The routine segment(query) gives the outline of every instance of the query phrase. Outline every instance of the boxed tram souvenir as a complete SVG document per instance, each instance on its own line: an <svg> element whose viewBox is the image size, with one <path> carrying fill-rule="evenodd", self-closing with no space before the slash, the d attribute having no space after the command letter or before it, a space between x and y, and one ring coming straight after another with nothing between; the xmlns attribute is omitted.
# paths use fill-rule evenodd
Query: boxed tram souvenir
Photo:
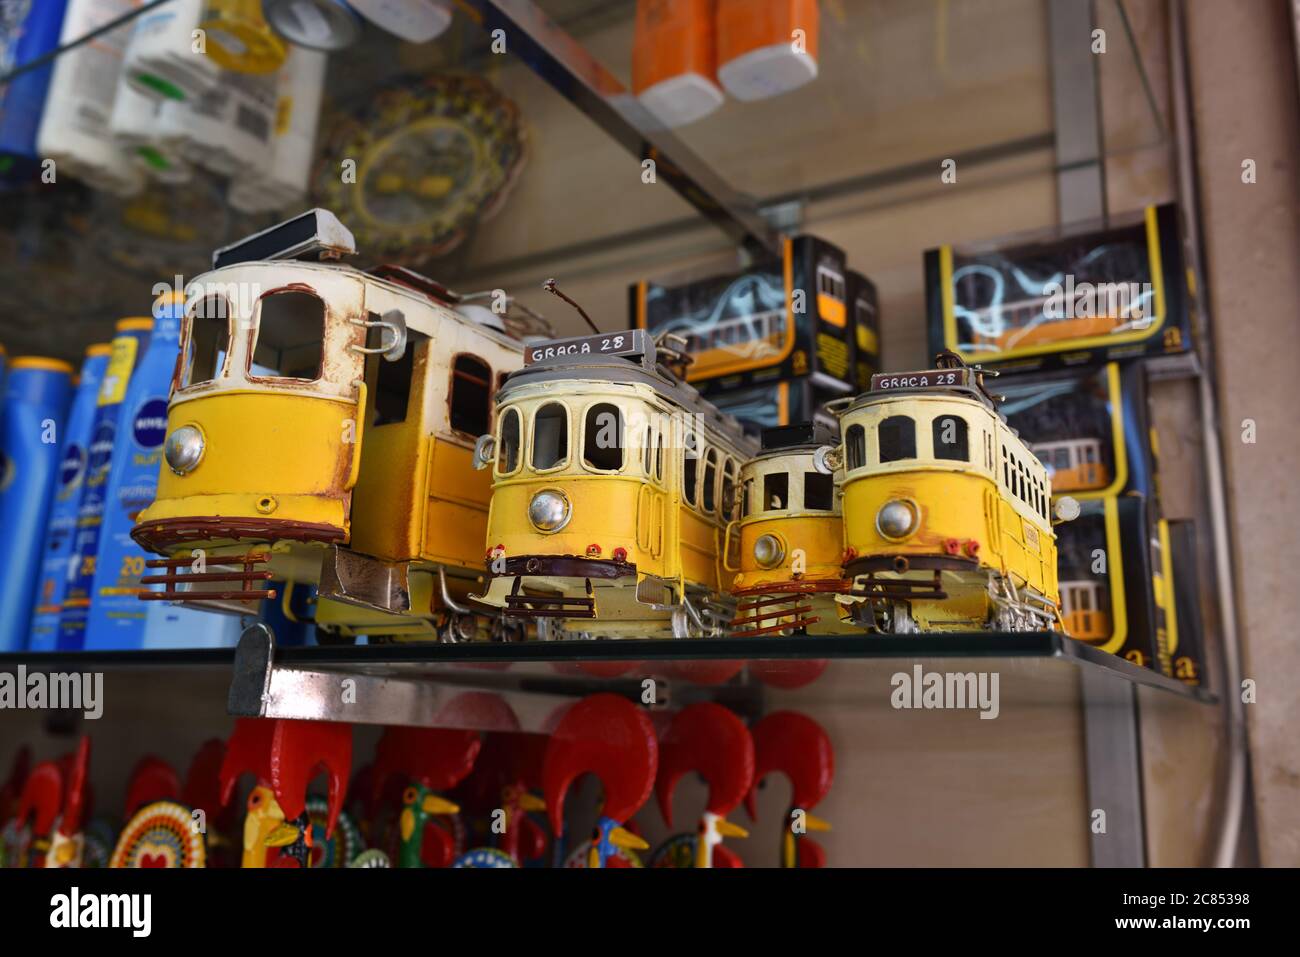
<svg viewBox="0 0 1300 957"><path fill-rule="evenodd" d="M869 389L872 375L881 371L880 356L880 332L878 298L875 286L867 277L853 270L848 271L848 302L853 332L851 347L854 373L851 379L856 392Z"/></svg>
<svg viewBox="0 0 1300 957"><path fill-rule="evenodd" d="M1061 611L1067 634L1141 666L1168 674L1168 649L1160 644L1163 636L1157 629L1146 499L1136 494L1082 501L1080 516L1057 526Z"/></svg>
<svg viewBox="0 0 1300 957"><path fill-rule="evenodd" d="M1161 595L1166 611L1169 654L1173 676L1191 686L1199 687L1207 684L1205 634L1200 602L1200 584L1197 569L1197 538L1195 524L1190 520L1161 520L1158 524L1158 541L1167 566L1161 577L1171 585Z"/></svg>
<svg viewBox="0 0 1300 957"><path fill-rule="evenodd" d="M995 389L1005 397L1001 409L1009 423L1048 469L1054 495L1068 494L1081 500L1138 491L1150 500L1155 491L1153 454L1148 417L1144 371L1140 365L1111 362L1101 366L998 378Z"/></svg>
<svg viewBox="0 0 1300 957"><path fill-rule="evenodd" d="M808 376L793 379L777 379L739 388L729 378L701 384L701 393L720 410L735 417L750 434L757 435L764 429L818 419L832 425L835 419L821 409L828 400L840 397L843 393L817 388Z"/></svg>
<svg viewBox="0 0 1300 957"><path fill-rule="evenodd" d="M970 362L997 363L1024 369L1070 366L1088 362L1185 352L1192 349L1189 297L1176 205L1168 204L1097 223L1072 226L1050 233L928 250L924 255L929 337L932 350L951 349Z"/></svg>
<svg viewBox="0 0 1300 957"><path fill-rule="evenodd" d="M687 380L694 383L725 379L728 389L808 375L814 386L840 396L854 391L854 333L848 299L845 253L835 246L809 235L785 239L781 256L763 259L745 269L674 284L642 282L630 287L631 325L649 330L651 334L674 333L685 338L692 362L687 371ZM868 297L874 304L874 287Z"/></svg>

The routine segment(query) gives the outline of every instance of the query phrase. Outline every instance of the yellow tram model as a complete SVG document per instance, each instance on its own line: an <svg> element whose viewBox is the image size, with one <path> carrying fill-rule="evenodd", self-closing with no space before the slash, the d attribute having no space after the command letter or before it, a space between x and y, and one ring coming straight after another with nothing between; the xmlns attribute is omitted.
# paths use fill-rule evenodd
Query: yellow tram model
<svg viewBox="0 0 1300 957"><path fill-rule="evenodd" d="M463 603L479 586L490 491L487 480L470 466L475 438L493 426L493 394L504 377L522 365L522 344L504 332L454 311L452 294L414 273L392 267L370 273L327 260L355 252L351 235L329 212L314 210L217 253L213 270L191 282L169 405L164 467L155 501L139 515L132 535L145 547L167 557L149 564L165 570L144 580L165 586L148 596L232 612L255 612L270 579L317 585L316 625L323 634L463 639L500 631L500 624Z"/></svg>
<svg viewBox="0 0 1300 957"><path fill-rule="evenodd" d="M1006 423L984 385L982 369L968 367L956 354L944 352L933 370L873 376L871 389L839 410L842 439L837 456L843 466L844 575L855 583L852 592L838 597L848 619L870 630L899 634L921 631L1038 630L1060 628L1056 540L1051 517L1051 485L1046 469Z"/></svg>
<svg viewBox="0 0 1300 957"><path fill-rule="evenodd" d="M1103 643L1112 636L1112 622L1109 610L1109 601L1105 586L1102 582L1085 579L1060 582L1062 617L1066 631L1071 637L1091 643Z"/></svg>
<svg viewBox="0 0 1300 957"><path fill-rule="evenodd" d="M757 448L735 420L722 414L682 380L687 357L678 338L665 337L657 344L644 329L529 345L524 368L508 375L498 394L497 430L480 438L475 464L492 468L492 493L487 536L488 589L479 600L504 611L509 619L536 622L543 638L569 634L599 637L682 637L724 634L733 612L725 597L722 564L723 542L734 508L740 466Z"/></svg>
<svg viewBox="0 0 1300 957"><path fill-rule="evenodd" d="M732 623L732 635L738 637L799 633L806 634L843 633L862 629L841 619L834 596L850 592L854 583L843 576L842 473L833 473L826 461L832 432L816 423L763 430L761 452L742 466L740 474L741 495L738 547L732 547L733 536L728 533L723 565L732 573L731 593L737 600L737 616Z"/></svg>
<svg viewBox="0 0 1300 957"><path fill-rule="evenodd" d="M1084 438L1035 443L1028 447L1047 468L1055 494L1073 491L1090 491L1104 488L1111 482L1111 476L1103 457L1100 439Z"/></svg>

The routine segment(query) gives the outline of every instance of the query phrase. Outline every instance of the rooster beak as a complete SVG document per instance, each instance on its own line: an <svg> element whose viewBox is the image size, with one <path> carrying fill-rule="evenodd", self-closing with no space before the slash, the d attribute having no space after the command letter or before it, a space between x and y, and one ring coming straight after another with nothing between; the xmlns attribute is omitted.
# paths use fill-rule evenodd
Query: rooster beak
<svg viewBox="0 0 1300 957"><path fill-rule="evenodd" d="M290 845L297 841L301 833L300 828L296 825L284 822L273 829L265 839L266 847L282 847Z"/></svg>
<svg viewBox="0 0 1300 957"><path fill-rule="evenodd" d="M718 834L723 837L740 838L745 838L749 837L749 832L742 827L723 818L718 818L714 825Z"/></svg>
<svg viewBox="0 0 1300 957"><path fill-rule="evenodd" d="M649 849L648 843L636 835L622 827L614 827L609 834L609 840L614 846L626 849L637 850L645 850Z"/></svg>
<svg viewBox="0 0 1300 957"><path fill-rule="evenodd" d="M520 809L525 811L539 813L544 813L546 809L546 803L543 799L529 792L523 792L520 796L518 801Z"/></svg>
<svg viewBox="0 0 1300 957"><path fill-rule="evenodd" d="M460 813L459 805L437 795L430 794L423 799L421 807L425 813L435 815L454 815Z"/></svg>

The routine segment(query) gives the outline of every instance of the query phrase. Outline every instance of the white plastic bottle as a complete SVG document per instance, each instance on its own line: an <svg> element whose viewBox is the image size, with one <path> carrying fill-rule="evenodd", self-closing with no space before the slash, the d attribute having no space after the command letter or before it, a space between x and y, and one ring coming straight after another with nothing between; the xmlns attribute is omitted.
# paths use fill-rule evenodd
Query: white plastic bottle
<svg viewBox="0 0 1300 957"><path fill-rule="evenodd" d="M276 122L277 74L244 74L222 71L220 83L191 102L166 101L161 109L159 127L162 140L190 162L220 175L232 177L265 170L272 162L272 140Z"/></svg>
<svg viewBox="0 0 1300 957"><path fill-rule="evenodd" d="M56 175L67 174L94 187L128 197L141 191L145 176L111 137L109 125L130 26L125 25L60 56L55 63L44 114L37 140L37 149L41 160L54 160ZM136 0L69 0L60 37L61 45L85 36L136 7Z"/></svg>
<svg viewBox="0 0 1300 957"><path fill-rule="evenodd" d="M186 183L192 176L194 169L160 135L160 118L163 102L139 92L124 75L120 79L110 123L111 134L120 147L125 150L140 169L149 177L168 184Z"/></svg>
<svg viewBox="0 0 1300 957"><path fill-rule="evenodd" d="M142 94L160 100L187 100L198 96L215 86L220 76L220 67L201 48L196 50L195 32L199 27L203 14L204 0L171 0L166 4L137 18L125 55L125 73L130 84Z"/></svg>
<svg viewBox="0 0 1300 957"><path fill-rule="evenodd" d="M262 168L249 171L232 181L228 198L232 207L247 213L257 213L281 209L305 199L314 158L314 148L326 78L327 54L296 46L291 51L278 79L278 101L271 162Z"/></svg>
<svg viewBox="0 0 1300 957"><path fill-rule="evenodd" d="M451 4L445 0L349 0L350 6L377 26L402 39L414 43L424 43L434 39L446 31L453 19Z"/></svg>

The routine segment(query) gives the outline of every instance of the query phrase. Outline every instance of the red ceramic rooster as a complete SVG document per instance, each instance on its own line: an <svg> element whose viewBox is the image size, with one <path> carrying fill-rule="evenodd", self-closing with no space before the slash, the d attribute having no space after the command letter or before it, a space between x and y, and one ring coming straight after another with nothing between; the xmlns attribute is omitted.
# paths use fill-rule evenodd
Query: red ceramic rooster
<svg viewBox="0 0 1300 957"><path fill-rule="evenodd" d="M496 824L501 814L498 846L474 848L457 858L455 867L520 867L524 862L540 858L546 853L547 833L529 816L529 812L544 812L546 803L533 791L540 790L542 781L542 765L547 743L547 736L511 731L487 733L472 773L458 792L460 803L469 811Z"/></svg>
<svg viewBox="0 0 1300 957"><path fill-rule="evenodd" d="M658 756L658 743L652 724L642 708L615 694L601 693L584 698L565 711L547 745L543 767L543 794L554 834L559 835L563 828L565 792L584 773L594 773L605 789L603 806L587 855L587 867L616 866L618 849L643 850L649 845L622 825L642 806L650 794L655 778Z"/></svg>
<svg viewBox="0 0 1300 957"><path fill-rule="evenodd" d="M399 820L400 841L398 867L449 867L456 858L455 838L434 819L459 814L460 807L439 793L452 789L471 772L481 744L478 731L435 728L388 727L379 743L371 779L372 797L377 801L390 780L397 775L407 783L402 796L402 808Z"/></svg>
<svg viewBox="0 0 1300 957"><path fill-rule="evenodd" d="M694 834L685 834L669 839L656 854L653 866L742 867L739 858L720 845L724 837L748 837L747 831L725 819L739 805L752 786L755 767L755 749L749 730L737 716L723 706L708 701L686 707L675 715L661 740L656 795L662 816L669 827L673 826L672 793L680 778L689 771L698 771L709 786L708 804ZM686 862L682 859L681 852L690 854Z"/></svg>
<svg viewBox="0 0 1300 957"><path fill-rule="evenodd" d="M20 798L16 819L21 829L31 817L32 822L28 837L19 849L19 866L70 868L79 868L83 862L84 842L81 827L85 814L88 791L87 780L90 746L89 738L83 736L75 754L56 761L47 761L37 764L26 781Z"/></svg>
<svg viewBox="0 0 1300 957"><path fill-rule="evenodd" d="M351 764L351 726L335 722L276 719L240 718L228 743L220 774L222 805L228 805L241 774L251 771L257 779L248 799L244 830L242 867L267 867L269 846L283 848L273 866L306 868L309 864L312 842L311 829L305 808L308 782L323 768L329 776L327 835L332 835L340 811Z"/></svg>
<svg viewBox="0 0 1300 957"><path fill-rule="evenodd" d="M754 784L746 798L746 807L751 819L757 821L756 792L760 782L771 771L785 772L792 784L792 801L783 830L780 861L782 867L824 867L825 850L805 834L812 831L829 831L830 824L812 815L811 810L824 798L832 783L834 771L834 756L829 736L819 724L801 713L780 710L764 717L751 730L755 748L755 767Z"/></svg>
<svg viewBox="0 0 1300 957"><path fill-rule="evenodd" d="M181 783L176 771L166 762L154 755L146 755L137 762L129 778L127 794L124 810L124 817L129 819L145 805L159 801L177 801L181 794Z"/></svg>
<svg viewBox="0 0 1300 957"><path fill-rule="evenodd" d="M191 804L182 803L182 794L188 802L191 789L189 781L184 790L175 771L158 757L146 756L137 763L129 783L126 804L127 822L123 828L108 863L109 868L202 868L208 866L207 810L199 815ZM209 755L207 762L214 793L217 774L211 757L213 741L204 746ZM194 777L195 764L201 768L205 751L201 750L188 776ZM219 766L223 745L216 740L216 762Z"/></svg>

